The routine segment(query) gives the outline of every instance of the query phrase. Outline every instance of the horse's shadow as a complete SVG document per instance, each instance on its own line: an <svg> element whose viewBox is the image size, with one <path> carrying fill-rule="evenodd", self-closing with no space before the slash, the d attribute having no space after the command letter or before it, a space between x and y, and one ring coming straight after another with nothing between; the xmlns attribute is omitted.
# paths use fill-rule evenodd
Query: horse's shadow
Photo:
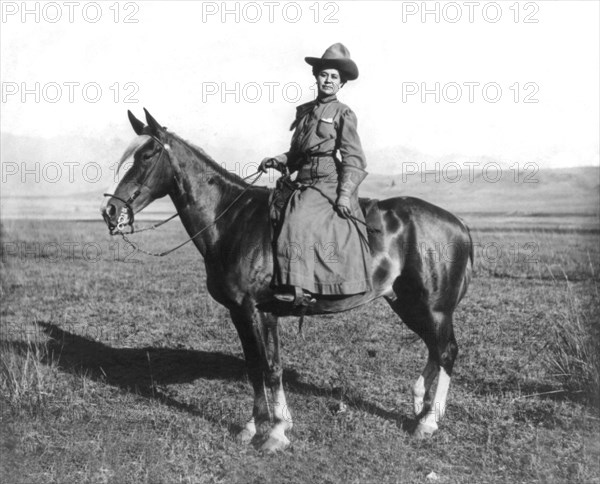
<svg viewBox="0 0 600 484"><path fill-rule="evenodd" d="M56 365L63 371L79 375L84 374L90 378L148 398L156 399L167 406L199 416L215 423L223 423L222 415L213 415L191 404L182 402L166 394L159 387L170 384L192 383L197 379L238 381L246 377L245 361L238 357L220 352L213 352L183 349L146 347L138 348L114 348L103 343L69 332L50 322L37 322L44 333L50 337L47 344L48 351L42 363ZM344 401L348 406L394 422L407 432L412 432L416 424L413 418L383 409L359 396L345 395ZM326 388L302 381L297 370L284 370L283 380L287 390L302 395L340 399L342 390ZM16 352L27 352L28 343L19 341L9 343ZM233 435L243 429L238 423L230 422L227 427Z"/></svg>

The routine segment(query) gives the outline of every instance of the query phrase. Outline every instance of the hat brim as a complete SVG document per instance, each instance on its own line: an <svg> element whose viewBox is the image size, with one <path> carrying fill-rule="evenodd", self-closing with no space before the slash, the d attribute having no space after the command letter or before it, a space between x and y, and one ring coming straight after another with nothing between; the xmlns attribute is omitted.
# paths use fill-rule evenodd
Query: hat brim
<svg viewBox="0 0 600 484"><path fill-rule="evenodd" d="M305 57L305 61L312 66L321 69L333 68L338 70L346 80L353 80L357 79L359 74L358 69L353 60L349 59L327 59L312 57Z"/></svg>

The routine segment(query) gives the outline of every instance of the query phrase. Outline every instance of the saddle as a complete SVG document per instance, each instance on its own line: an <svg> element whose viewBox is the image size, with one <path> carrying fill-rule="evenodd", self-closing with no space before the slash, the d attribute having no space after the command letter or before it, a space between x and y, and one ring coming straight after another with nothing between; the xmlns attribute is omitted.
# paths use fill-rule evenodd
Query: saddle
<svg viewBox="0 0 600 484"><path fill-rule="evenodd" d="M283 220L283 215L288 202L293 192L298 189L302 188L301 184L293 180L289 174L285 174L277 179L275 188L270 195L269 202L269 213L272 230L272 240L275 241L279 235Z"/></svg>

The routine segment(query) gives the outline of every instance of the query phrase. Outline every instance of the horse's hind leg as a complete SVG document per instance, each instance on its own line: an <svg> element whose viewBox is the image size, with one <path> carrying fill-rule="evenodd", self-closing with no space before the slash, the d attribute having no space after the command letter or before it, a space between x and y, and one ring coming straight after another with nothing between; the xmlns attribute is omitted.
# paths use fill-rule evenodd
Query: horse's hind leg
<svg viewBox="0 0 600 484"><path fill-rule="evenodd" d="M434 339L432 346L428 347L429 351L428 366L431 360L438 374L438 381L433 399L427 399L419 416L419 423L415 431L416 437L423 437L436 431L439 423L443 417L446 409L448 392L454 363L458 352L458 347L454 336L452 324L452 315L434 312L432 316L434 327ZM426 397L429 397L431 382L426 387Z"/></svg>
<svg viewBox="0 0 600 484"><path fill-rule="evenodd" d="M411 297L407 297L406 293L395 300L388 300L391 306L403 320L405 324L422 338L428 349L428 358L425 368L413 386L413 402L415 414L419 421L414 434L419 437L434 433L438 427L438 423L444 415L452 370L458 351L452 325L452 315L430 310L427 303ZM438 382L433 400L431 396L431 387L437 376Z"/></svg>
<svg viewBox="0 0 600 484"><path fill-rule="evenodd" d="M413 407L415 416L418 417L425 411L429 409L431 405L430 387L437 376L439 371L438 366L433 359L429 355L426 365L421 374L413 386L412 390L413 396Z"/></svg>

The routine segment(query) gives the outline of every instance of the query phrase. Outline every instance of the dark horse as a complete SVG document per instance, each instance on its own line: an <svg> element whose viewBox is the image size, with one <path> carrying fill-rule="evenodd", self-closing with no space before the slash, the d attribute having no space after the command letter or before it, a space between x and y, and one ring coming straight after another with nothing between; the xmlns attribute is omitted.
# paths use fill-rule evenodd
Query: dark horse
<svg viewBox="0 0 600 484"><path fill-rule="evenodd" d="M165 129L146 111L147 126L129 113L129 118L137 136L122 156L120 167L131 162L131 167L104 201L101 211L112 235L133 224L134 215L156 199L169 194L186 229L205 261L208 290L212 297L228 309L241 341L254 394L252 416L238 437L245 442L256 439L265 451L276 451L290 444L284 432L292 427L292 420L283 389L277 316L258 310L256 302L270 298L273 262L268 204L270 189L252 186L220 166L202 150ZM370 231L369 239L373 262L371 272L373 291L367 294L340 301L324 301L309 309L309 315L343 311L383 297L409 328L420 336L428 348L428 361L413 387L414 411L418 420L415 435L422 436L432 434L444 412L451 374L458 350L453 329L453 312L466 291L471 277L473 260L472 243L468 228L454 215L422 200L408 197L379 200L360 199ZM438 381L433 399L430 391L436 376Z"/></svg>

